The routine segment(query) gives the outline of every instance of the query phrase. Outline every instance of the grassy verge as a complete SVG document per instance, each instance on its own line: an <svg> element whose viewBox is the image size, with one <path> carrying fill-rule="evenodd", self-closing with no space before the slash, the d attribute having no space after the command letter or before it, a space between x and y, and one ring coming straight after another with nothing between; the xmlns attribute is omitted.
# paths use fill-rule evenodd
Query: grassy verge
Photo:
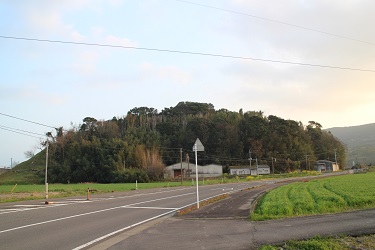
<svg viewBox="0 0 375 250"><path fill-rule="evenodd" d="M13 178L7 178L0 186L0 203L27 200L43 199L45 195L45 186L42 184L25 184L25 174L21 172L11 172ZM49 184L49 198L53 198L85 195L88 188L95 193L103 193L136 190L136 183L130 183L103 184L93 183L84 183L82 184ZM207 185L253 181L265 179L270 179L307 176L312 175L317 175L317 173L313 171L309 172L293 173L272 175L256 176L231 176L226 174L223 177L217 178L200 179L199 185ZM164 181L166 182L144 183L138 183L138 189L146 189L181 186L181 181ZM195 185L195 179L191 180L186 178L182 185L185 186L190 186ZM24 184L17 185L8 183L16 183L19 181ZM18 174L20 177L16 178Z"/></svg>
<svg viewBox="0 0 375 250"><path fill-rule="evenodd" d="M319 214L330 213L334 213L358 209L375 208L375 193L372 191L375 190L375 172L370 172L365 174L361 174L347 175L321 179L313 180L307 182L295 183L284 186L271 191L261 198L256 209L251 215L251 220L260 220L275 219L296 216Z"/></svg>
<svg viewBox="0 0 375 250"><path fill-rule="evenodd" d="M93 194L114 192L129 191L137 189L142 189L161 188L168 187L181 186L181 182L157 182L155 183L137 183L137 187L135 183L127 183L105 184L92 183L70 184L49 184L49 198L54 198L85 195L89 188ZM28 200L43 199L45 195L45 185L0 185L0 202L11 202L15 201ZM185 186L191 185L191 181L186 181L182 184Z"/></svg>
<svg viewBox="0 0 375 250"><path fill-rule="evenodd" d="M353 237L349 236L329 237L316 237L308 240L296 241L290 241L286 242L283 246L272 246L268 245L260 247L259 250L341 250L364 249L375 249L375 235L365 235L367 236Z"/></svg>

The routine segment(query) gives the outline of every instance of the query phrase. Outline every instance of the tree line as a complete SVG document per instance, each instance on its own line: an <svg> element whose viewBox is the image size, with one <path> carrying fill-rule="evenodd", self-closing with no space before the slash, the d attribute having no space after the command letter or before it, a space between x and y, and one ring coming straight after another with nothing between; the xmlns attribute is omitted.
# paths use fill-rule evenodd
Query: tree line
<svg viewBox="0 0 375 250"><path fill-rule="evenodd" d="M312 169L316 160L323 159L335 161L335 155L340 166L344 166L346 158L344 145L329 132L324 131L319 123L312 121L306 126L299 122L284 119L271 115L267 117L260 111L235 112L224 109L215 110L213 104L190 102L180 102L174 107L166 108L159 112L155 108L141 107L133 108L124 116L105 121L89 117L84 118L82 123L67 130L61 127L56 130L56 135L48 134L49 138L50 157L49 162L49 176L51 182L96 182L103 183L139 181L144 182L162 180L165 166L180 162L180 150L183 149L183 160L194 159L193 144L198 137L205 147L205 151L199 153L199 164L203 165L213 163L222 165L226 171L229 166L241 166L249 164L249 158L257 159L258 163L271 165L271 159L277 159L274 163L275 172L285 172L297 170Z"/></svg>

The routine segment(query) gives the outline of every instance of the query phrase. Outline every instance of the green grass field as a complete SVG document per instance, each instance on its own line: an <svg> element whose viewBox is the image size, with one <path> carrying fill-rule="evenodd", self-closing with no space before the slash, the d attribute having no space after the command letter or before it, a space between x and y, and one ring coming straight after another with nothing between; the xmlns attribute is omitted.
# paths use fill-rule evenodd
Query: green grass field
<svg viewBox="0 0 375 250"><path fill-rule="evenodd" d="M260 220L275 219L287 217L319 214L334 213L359 209L375 208L375 171L363 174L354 174L328 178L313 180L305 182L290 184L273 190L260 199L256 209L251 215L251 220Z"/></svg>

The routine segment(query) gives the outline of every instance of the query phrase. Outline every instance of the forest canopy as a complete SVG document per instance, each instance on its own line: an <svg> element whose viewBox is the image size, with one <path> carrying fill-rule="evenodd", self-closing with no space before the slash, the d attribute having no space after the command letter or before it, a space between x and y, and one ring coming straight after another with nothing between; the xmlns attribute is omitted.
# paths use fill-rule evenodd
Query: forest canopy
<svg viewBox="0 0 375 250"><path fill-rule="evenodd" d="M61 127L56 130L55 136L49 133L50 162L49 177L51 182L94 182L105 183L138 181L143 182L162 180L165 166L180 162L180 149L183 149L183 161L189 155L190 159L194 159L192 147L198 137L205 147L205 152L200 152L199 163L203 165L213 163L222 165L222 167L248 165L250 157L261 163L270 165L272 157L278 160L274 162L275 172L285 172L297 170L312 169L315 161L320 159L335 161L335 152L339 166L345 166L345 146L329 132L323 131L321 124L311 120L306 126L299 122L291 120L285 120L276 116L264 116L262 111L233 112L226 109L215 110L213 104L190 102L180 102L174 107L166 108L159 112L155 108L141 107L133 108L124 116L105 121L90 117L83 118L82 124L67 130Z"/></svg>

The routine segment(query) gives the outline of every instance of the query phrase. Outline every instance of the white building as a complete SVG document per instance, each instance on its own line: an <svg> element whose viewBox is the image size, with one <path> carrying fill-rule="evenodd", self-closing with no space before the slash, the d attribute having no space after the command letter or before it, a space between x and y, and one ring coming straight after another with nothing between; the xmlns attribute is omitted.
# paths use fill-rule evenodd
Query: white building
<svg viewBox="0 0 375 250"><path fill-rule="evenodd" d="M182 163L177 163L166 167L166 171L165 169L167 179L168 178L180 178L181 174L181 168L182 168L183 179L184 178L190 177L195 179L196 169L195 163L189 163L183 162L181 167L181 164ZM203 166L197 165L198 171L198 177L201 178L214 177L218 177L223 175L223 167L219 165L214 164L210 164L210 165Z"/></svg>
<svg viewBox="0 0 375 250"><path fill-rule="evenodd" d="M261 175L266 174L270 174L270 167L267 165L258 165L258 174Z"/></svg>
<svg viewBox="0 0 375 250"><path fill-rule="evenodd" d="M233 175L259 175L270 174L270 167L267 165L258 165L257 169L256 166L252 166L251 171L249 166L245 167L230 167L230 174Z"/></svg>
<svg viewBox="0 0 375 250"><path fill-rule="evenodd" d="M251 172L249 167L245 168L247 167L243 167L239 168L230 168L230 175L251 175Z"/></svg>

